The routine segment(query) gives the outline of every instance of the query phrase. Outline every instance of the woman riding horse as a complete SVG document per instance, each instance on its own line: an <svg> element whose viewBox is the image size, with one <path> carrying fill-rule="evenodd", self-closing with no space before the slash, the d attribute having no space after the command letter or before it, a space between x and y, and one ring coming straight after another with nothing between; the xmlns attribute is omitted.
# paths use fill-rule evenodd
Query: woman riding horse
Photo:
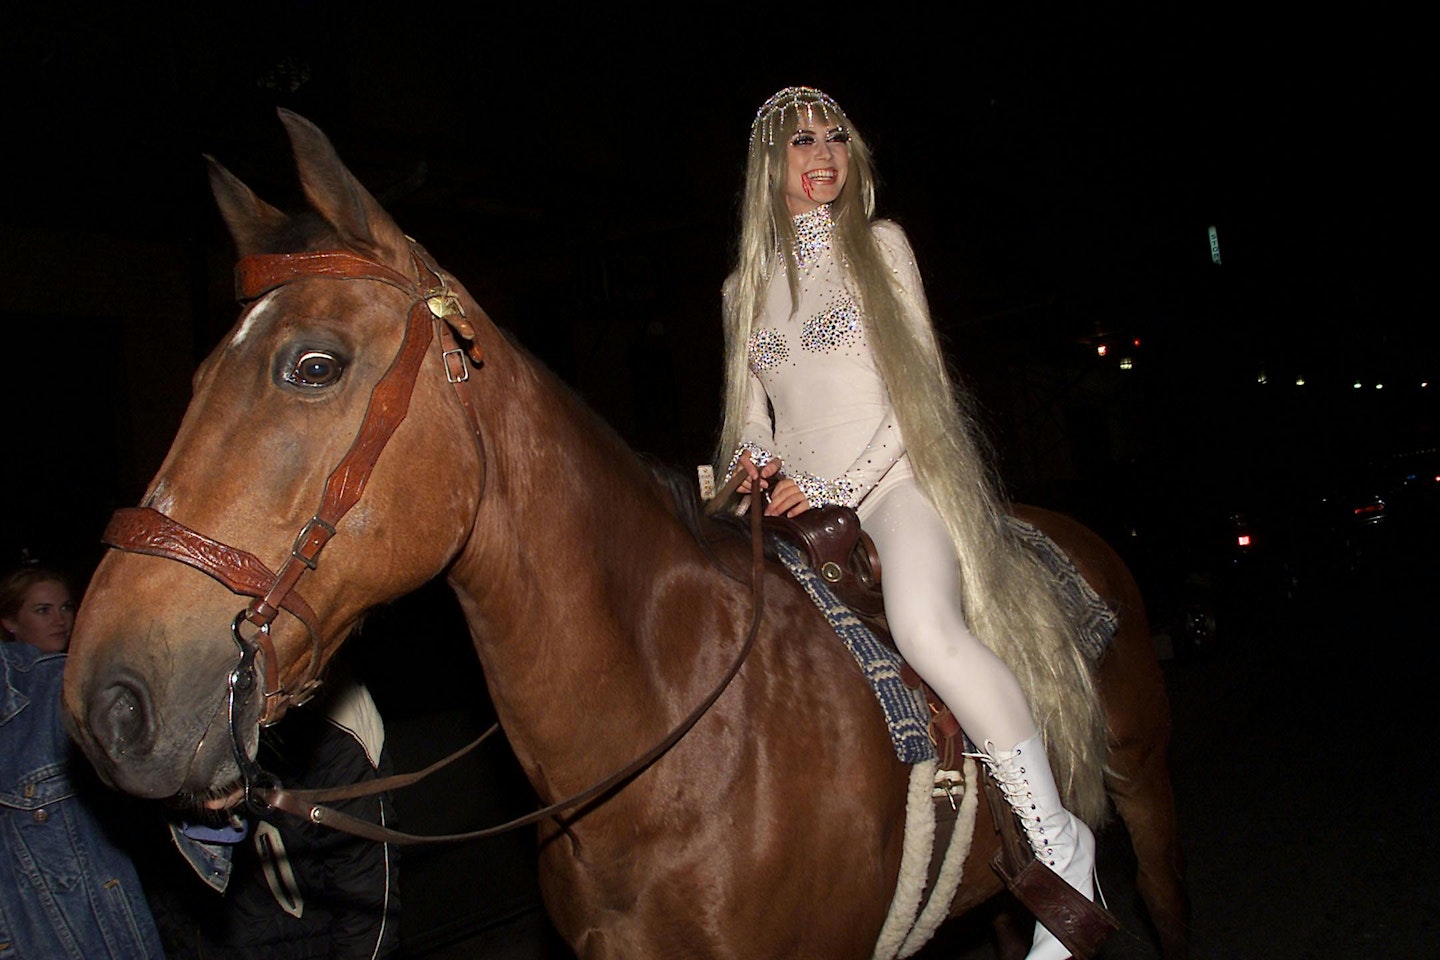
<svg viewBox="0 0 1440 960"><path fill-rule="evenodd" d="M743 564L749 550L737 540L696 541L669 490L576 397L499 330L457 280L434 264L348 171L318 128L283 110L310 212L292 217L267 204L225 169L212 166L212 187L239 251L244 313L197 373L194 397L171 451L139 507L118 511L105 536L115 548L99 565L80 611L64 686L69 728L106 780L129 793L218 808L243 801L245 785L266 780L252 760L259 728L309 693L330 656L365 613L444 573L457 595L509 743L541 801L595 797L540 824L540 887L557 930L584 960L662 956L730 960L873 958L905 860L909 771L897 757L877 703L849 650L820 640L830 628L801 589L769 565L759 618ZM1165 751L1169 716L1139 593L1120 560L1091 533L1052 515L1047 530L1116 611L1121 626L1098 671L1110 733L1111 794L1136 846L1140 891L1171 944L1166 957L1184 957L1185 912ZM1001 889L985 862L998 846L985 799L949 915L972 909ZM739 673L669 752L600 796L584 792L629 766L690 717L730 668ZM1025 632L1005 626L1031 609L1019 603L973 603L965 609L978 635L1020 642ZM1001 568L965 565L966 577L1037 577L1006 546ZM1043 726L1058 743L1061 717L1032 693Z"/></svg>
<svg viewBox="0 0 1440 960"><path fill-rule="evenodd" d="M1076 756L1103 757L1099 708L1088 669L1066 631L1070 624L1020 543L1007 533L1001 502L940 354L914 255L899 225L874 218L874 179L866 143L833 98L812 87L788 87L767 100L752 122L737 265L725 284L726 397L720 456L749 475L739 489L768 488L768 514L794 516L814 506L841 504L856 508L884 564L883 593L892 634L902 654L954 712L1023 825L1034 855L1093 900L1094 839L1087 825L1067 810L1046 755L1045 740L1063 739ZM1002 658L1038 635L1040 662L1020 660L1029 680L1091 690L1086 715L1067 716L1042 703L1038 723L1015 672ZM1037 925L1030 958L1064 957L1069 953L1043 925Z"/></svg>

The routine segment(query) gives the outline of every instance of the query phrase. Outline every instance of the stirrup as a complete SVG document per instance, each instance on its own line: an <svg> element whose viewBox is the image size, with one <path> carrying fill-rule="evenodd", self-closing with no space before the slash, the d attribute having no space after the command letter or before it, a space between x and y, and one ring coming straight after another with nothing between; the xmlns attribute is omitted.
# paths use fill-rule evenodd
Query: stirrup
<svg viewBox="0 0 1440 960"><path fill-rule="evenodd" d="M1019 902L1035 916L1077 960L1089 960L1113 932L1119 929L1119 923L1112 913L1098 903L1087 898L1046 865L1033 857L1013 874L1006 870L1003 853L997 853L990 864Z"/></svg>
<svg viewBox="0 0 1440 960"><path fill-rule="evenodd" d="M1086 897L1035 856L1027 837L1023 836L1021 822L1009 805L1001 782L992 774L982 781L1002 847L990 864L1017 900L1078 960L1089 960L1120 923L1106 908Z"/></svg>

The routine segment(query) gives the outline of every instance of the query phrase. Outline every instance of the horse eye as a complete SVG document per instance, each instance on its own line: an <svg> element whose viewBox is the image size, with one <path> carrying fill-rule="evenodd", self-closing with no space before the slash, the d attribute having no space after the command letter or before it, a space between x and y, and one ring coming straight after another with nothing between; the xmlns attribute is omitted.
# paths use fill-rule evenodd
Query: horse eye
<svg viewBox="0 0 1440 960"><path fill-rule="evenodd" d="M343 370L341 362L334 356L325 352L312 350L304 353L298 358L286 378L288 382L307 387L321 387L330 385L338 380Z"/></svg>

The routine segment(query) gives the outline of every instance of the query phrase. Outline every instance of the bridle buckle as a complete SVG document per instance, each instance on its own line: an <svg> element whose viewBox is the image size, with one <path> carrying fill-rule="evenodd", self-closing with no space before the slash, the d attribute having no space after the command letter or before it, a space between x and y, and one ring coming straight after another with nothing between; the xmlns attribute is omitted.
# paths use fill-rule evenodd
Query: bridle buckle
<svg viewBox="0 0 1440 960"><path fill-rule="evenodd" d="M291 556L306 566L312 572L317 568L319 551L336 534L336 526L315 515L302 528L296 538L292 547ZM316 535L317 528L323 535Z"/></svg>
<svg viewBox="0 0 1440 960"><path fill-rule="evenodd" d="M469 367L463 350L459 348L442 351L442 359L447 379L452 384L465 383L469 378ZM452 371L458 367L458 374ZM452 356L454 360L454 368L452 368Z"/></svg>

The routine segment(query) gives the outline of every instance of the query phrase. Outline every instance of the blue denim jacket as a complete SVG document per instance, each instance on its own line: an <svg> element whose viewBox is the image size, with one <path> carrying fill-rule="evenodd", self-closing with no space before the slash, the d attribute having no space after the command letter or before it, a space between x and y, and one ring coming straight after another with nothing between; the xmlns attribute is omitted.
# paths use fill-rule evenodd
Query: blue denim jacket
<svg viewBox="0 0 1440 960"><path fill-rule="evenodd" d="M0 642L0 862L0 958L71 958L75 960L164 958L157 932L131 861L112 841L93 811L106 799L91 800L70 776L71 764L84 764L62 727L59 696L65 655L43 653L21 642Z"/></svg>

